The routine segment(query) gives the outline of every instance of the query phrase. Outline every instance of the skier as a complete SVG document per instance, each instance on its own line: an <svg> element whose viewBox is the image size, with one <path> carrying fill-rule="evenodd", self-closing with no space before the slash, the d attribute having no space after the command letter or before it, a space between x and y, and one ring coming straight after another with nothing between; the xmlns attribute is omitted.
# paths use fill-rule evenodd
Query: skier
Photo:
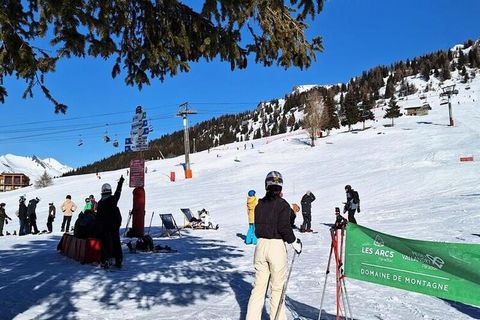
<svg viewBox="0 0 480 320"><path fill-rule="evenodd" d="M28 204L27 211L27 215L29 220L29 224L28 228L30 233L34 234L38 234L39 232L36 222L37 218L36 213L36 206L40 200L37 196L37 198L33 199L30 200Z"/></svg>
<svg viewBox="0 0 480 320"><path fill-rule="evenodd" d="M55 218L56 208L53 202L49 203L49 208L47 220L47 225L48 233L51 233L53 230L53 222Z"/></svg>
<svg viewBox="0 0 480 320"><path fill-rule="evenodd" d="M290 206L287 201L280 197L283 184L283 179L281 174L275 170L267 174L265 181L266 194L264 198L260 199L255 209L255 221L256 235L258 239L254 257L254 262L256 274L254 286L252 290L248 305L246 319L249 320L259 320L261 319L265 296L269 282L271 280L270 319L273 320L278 312L280 320L286 320L285 306L279 304L283 288L286 278L288 265L287 258L287 253L285 242L291 244L296 253L300 254L302 250L302 242L296 238L290 225Z"/></svg>
<svg viewBox="0 0 480 320"><path fill-rule="evenodd" d="M360 212L360 201L359 197L358 192L353 189L350 185L346 185L345 188L346 195L347 201L345 204L344 209L344 213L348 212L348 220L349 222L357 224L356 220L354 216L355 212Z"/></svg>
<svg viewBox="0 0 480 320"><path fill-rule="evenodd" d="M248 220L249 226L245 241L246 245L251 244L257 245L257 239L255 235L255 224L254 226L255 218L254 220L255 215L254 214L255 208L258 203L258 199L257 199L255 190L250 190L249 192L248 190L247 203L247 208Z"/></svg>
<svg viewBox="0 0 480 320"><path fill-rule="evenodd" d="M122 268L123 256L120 239L119 228L120 228L122 219L120 211L117 205L120 198L124 179L122 174L119 180L114 194L112 196L112 188L110 184L106 183L102 185L101 192L101 198L98 204L97 218L102 230L100 238L102 243L101 254L101 266L106 269L110 267L109 259L113 257L115 260L115 266L118 268Z"/></svg>
<svg viewBox="0 0 480 320"><path fill-rule="evenodd" d="M85 199L85 203L83 211L86 212L84 211L90 210L88 211L93 211L93 204L91 202L90 198L88 197L86 198Z"/></svg>
<svg viewBox="0 0 480 320"><path fill-rule="evenodd" d="M336 219L335 223L333 227L333 229L340 229L343 227L345 227L348 222L340 213L340 209L339 207L335 207L335 211Z"/></svg>
<svg viewBox="0 0 480 320"><path fill-rule="evenodd" d="M314 232L311 228L311 206L312 202L316 199L312 192L311 191L307 191L305 195L302 197L301 202L302 211L303 219L303 223L301 227L301 232Z"/></svg>
<svg viewBox="0 0 480 320"><path fill-rule="evenodd" d="M71 195L66 195L66 199L62 205L62 210L64 214L61 228L61 232L69 232L70 228L70 225L73 213L77 208L76 204L71 200Z"/></svg>
<svg viewBox="0 0 480 320"><path fill-rule="evenodd" d="M213 229L217 230L219 227L219 225L214 223L211 216L208 211L204 208L202 210L198 211L199 217L201 221L201 226L206 229Z"/></svg>
<svg viewBox="0 0 480 320"><path fill-rule="evenodd" d="M26 199L25 196L20 196L18 214L20 227L19 232L19 236L22 236L30 233L28 220L27 210L27 206L25 204Z"/></svg>
<svg viewBox="0 0 480 320"><path fill-rule="evenodd" d="M8 220L13 220L6 214L5 209L5 203L0 203L0 236L3 236L3 232L4 224L8 224Z"/></svg>
<svg viewBox="0 0 480 320"><path fill-rule="evenodd" d="M90 199L91 204L92 202L92 209L93 213L96 213L97 211L97 202L94 196L95 195L90 195L89 197Z"/></svg>

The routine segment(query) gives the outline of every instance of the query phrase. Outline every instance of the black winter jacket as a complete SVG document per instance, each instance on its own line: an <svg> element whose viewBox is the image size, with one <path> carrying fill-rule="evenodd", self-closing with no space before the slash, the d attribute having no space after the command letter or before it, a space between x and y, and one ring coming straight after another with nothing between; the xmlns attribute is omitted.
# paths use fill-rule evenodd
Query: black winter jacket
<svg viewBox="0 0 480 320"><path fill-rule="evenodd" d="M118 232L119 228L120 228L122 219L120 211L117 205L120 197L122 188L123 180L119 180L116 190L114 194L110 196L104 197L98 202L97 211L97 218L104 232Z"/></svg>
<svg viewBox="0 0 480 320"><path fill-rule="evenodd" d="M255 209L255 233L257 238L274 239L281 239L288 243L293 243L296 238L293 232L290 222L290 218L291 208L287 201L280 197L271 195L267 193L267 194L264 198L260 199Z"/></svg>
<svg viewBox="0 0 480 320"><path fill-rule="evenodd" d="M36 207L39 201L34 199L31 199L29 202L27 209L27 215L30 220L35 220L37 219L36 212Z"/></svg>
<svg viewBox="0 0 480 320"><path fill-rule="evenodd" d="M302 213L307 213L311 214L311 203L316 199L312 192L311 194L306 194L302 197L301 201L302 209Z"/></svg>
<svg viewBox="0 0 480 320"><path fill-rule="evenodd" d="M28 217L27 212L27 207L24 202L21 202L19 205L19 219L22 220L27 220Z"/></svg>

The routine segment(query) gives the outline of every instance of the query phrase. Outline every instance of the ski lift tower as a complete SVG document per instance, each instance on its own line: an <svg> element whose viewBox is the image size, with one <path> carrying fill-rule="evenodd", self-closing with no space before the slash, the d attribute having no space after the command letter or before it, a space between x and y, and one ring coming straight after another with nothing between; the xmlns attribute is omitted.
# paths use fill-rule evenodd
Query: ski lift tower
<svg viewBox="0 0 480 320"><path fill-rule="evenodd" d="M449 126L454 126L454 123L452 115L451 98L452 95L457 94L458 94L458 90L455 89L455 84L451 85L449 85L441 88L443 92L439 95L447 97L448 101L449 115Z"/></svg>
<svg viewBox="0 0 480 320"><path fill-rule="evenodd" d="M185 178L188 179L192 178L192 172L190 168L189 154L190 152L189 138L188 125L188 115L193 114L197 114L197 112L189 109L189 105L188 102L184 102L186 103L182 103L179 107L179 111L177 112L177 116L181 116L183 118L184 132L184 136L185 158Z"/></svg>

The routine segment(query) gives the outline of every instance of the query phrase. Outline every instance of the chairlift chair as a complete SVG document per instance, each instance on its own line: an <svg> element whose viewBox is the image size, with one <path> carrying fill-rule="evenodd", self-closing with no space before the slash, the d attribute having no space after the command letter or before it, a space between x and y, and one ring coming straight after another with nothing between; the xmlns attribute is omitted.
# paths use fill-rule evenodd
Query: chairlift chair
<svg viewBox="0 0 480 320"><path fill-rule="evenodd" d="M84 145L83 144L83 140L81 134L77 145L80 146Z"/></svg>
<svg viewBox="0 0 480 320"><path fill-rule="evenodd" d="M108 124L106 124L106 128L103 138L105 143L111 142L110 141L111 139L108 134Z"/></svg>

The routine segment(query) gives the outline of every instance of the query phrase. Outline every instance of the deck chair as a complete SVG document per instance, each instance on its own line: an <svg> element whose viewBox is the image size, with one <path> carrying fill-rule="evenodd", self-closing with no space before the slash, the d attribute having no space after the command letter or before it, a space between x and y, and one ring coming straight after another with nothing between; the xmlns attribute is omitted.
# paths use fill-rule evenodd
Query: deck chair
<svg viewBox="0 0 480 320"><path fill-rule="evenodd" d="M203 229L203 226L201 224L201 220L193 216L193 215L192 211L188 208L182 208L180 209L184 215L184 228L201 229Z"/></svg>
<svg viewBox="0 0 480 320"><path fill-rule="evenodd" d="M165 235L166 234L170 237L176 234L178 234L181 238L180 228L178 227L172 214L159 214L162 222L162 227L164 231L163 232L161 236Z"/></svg>

